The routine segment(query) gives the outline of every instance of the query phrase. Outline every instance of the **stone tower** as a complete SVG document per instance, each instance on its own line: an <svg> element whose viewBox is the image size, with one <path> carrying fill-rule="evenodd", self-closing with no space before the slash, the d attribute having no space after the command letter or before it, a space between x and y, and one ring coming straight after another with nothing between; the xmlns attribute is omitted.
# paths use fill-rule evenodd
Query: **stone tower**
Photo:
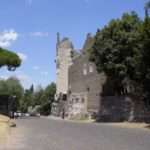
<svg viewBox="0 0 150 150"><path fill-rule="evenodd" d="M69 69L72 64L73 57L77 54L76 53L73 46L72 42L67 38L60 39L60 37L59 33L57 33L57 37L56 52L56 89L55 100L52 105L52 107L51 114L57 116L62 116L63 119L63 114L65 114L66 106L68 98L69 84Z"/></svg>
<svg viewBox="0 0 150 150"><path fill-rule="evenodd" d="M68 76L69 72L69 68L72 63L72 57L73 47L72 43L68 38L64 38L61 40L60 41L60 37L59 33L57 33L57 37L56 52L56 56L57 54L56 59L56 95L57 99L60 95L67 95L68 89L68 84L69 86L68 80L69 82Z"/></svg>

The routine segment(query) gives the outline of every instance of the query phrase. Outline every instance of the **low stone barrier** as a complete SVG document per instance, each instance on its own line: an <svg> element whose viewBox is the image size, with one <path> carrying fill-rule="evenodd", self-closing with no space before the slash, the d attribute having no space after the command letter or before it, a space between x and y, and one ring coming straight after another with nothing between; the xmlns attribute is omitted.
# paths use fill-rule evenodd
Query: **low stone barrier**
<svg viewBox="0 0 150 150"><path fill-rule="evenodd" d="M102 98L101 105L101 109L99 115L97 119L97 121L104 122L122 122L126 121L131 122L144 122L149 123L150 121L150 111L146 110L145 106L143 101L138 99L138 97L124 96L106 96Z"/></svg>
<svg viewBox="0 0 150 150"><path fill-rule="evenodd" d="M0 146L2 143L3 145L5 141L6 142L7 139L10 131L9 122L10 122L10 118L2 115L0 115Z"/></svg>

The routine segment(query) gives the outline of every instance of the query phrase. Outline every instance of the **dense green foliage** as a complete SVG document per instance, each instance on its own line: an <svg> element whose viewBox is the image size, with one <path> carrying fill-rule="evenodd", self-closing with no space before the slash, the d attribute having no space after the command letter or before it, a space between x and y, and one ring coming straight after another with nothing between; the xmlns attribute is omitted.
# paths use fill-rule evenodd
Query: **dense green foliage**
<svg viewBox="0 0 150 150"><path fill-rule="evenodd" d="M20 99L22 99L24 93L24 89L23 89L22 85L21 85L19 80L13 77L14 78L10 78L6 80L0 80L0 94L3 95L8 95L11 99L15 101L14 106L14 110L15 110L19 109L20 105Z"/></svg>
<svg viewBox="0 0 150 150"><path fill-rule="evenodd" d="M49 84L44 90L40 85L34 92L34 88L33 84L29 89L24 90L24 89L19 80L14 77L12 77L6 80L0 80L0 95L8 95L9 97L12 101L14 103L13 108L14 111L20 111L25 113L28 112L28 108L31 107L34 109L35 108L38 106L39 106L39 112L44 115L49 115L51 111L51 105L54 100L54 96L56 91L56 87L55 83L53 83Z"/></svg>
<svg viewBox="0 0 150 150"><path fill-rule="evenodd" d="M150 17L148 13L150 10L150 2L148 2L145 7L145 19L143 24L142 33L142 66L141 64L142 79L144 94L146 101L148 100L149 105L150 103L150 99L149 101L150 97Z"/></svg>
<svg viewBox="0 0 150 150"><path fill-rule="evenodd" d="M130 13L132 14L124 13L121 19L112 20L110 23L101 30L98 30L96 34L94 43L90 53L91 54L90 59L95 62L98 72L104 71L107 76L111 78L114 82L114 86L115 90L121 94L119 90L117 89L122 89L124 82L122 82L128 79L133 80L138 80L140 77L139 67L139 63L141 60L141 45L140 41L141 39L140 30L142 25L142 21L139 18L135 12Z"/></svg>
<svg viewBox="0 0 150 150"><path fill-rule="evenodd" d="M8 68L8 70L12 71L16 69L16 68L20 66L21 62L21 60L18 55L13 52L11 52L5 49L1 48L0 49L0 67L7 66Z"/></svg>
<svg viewBox="0 0 150 150"><path fill-rule="evenodd" d="M51 112L51 106L54 100L54 96L56 92L56 87L55 83L52 83L46 87L44 91L43 98L44 102L43 100L40 108L40 113L44 115L49 115Z"/></svg>
<svg viewBox="0 0 150 150"><path fill-rule="evenodd" d="M54 96L56 91L56 87L55 83L52 83L49 85L44 89L40 86L39 85L35 91L34 90L33 84L30 88L30 89L25 90L24 96L21 101L21 111L23 112L27 112L29 107L36 108L34 107L39 106L40 109L39 110L41 114L45 115L49 115L51 111L51 105L54 100Z"/></svg>
<svg viewBox="0 0 150 150"><path fill-rule="evenodd" d="M34 92L32 88L33 87L32 85L30 89L26 89L24 93L24 97L23 95L22 99L20 99L20 110L23 112L27 112L28 111L28 107L31 106L32 106L33 100L33 94Z"/></svg>
<svg viewBox="0 0 150 150"><path fill-rule="evenodd" d="M120 19L116 19L109 22L110 23L100 30L98 30L94 38L94 43L92 47L89 51L90 56L90 60L96 64L97 70L99 72L103 72L106 74L107 78L106 84L104 86L108 90L108 94L114 95L117 94L121 95L130 94L141 96L142 99L147 99L149 102L150 96L150 19L149 15L150 9L150 2L147 2L145 9L145 16L144 20L140 19L135 12L128 13L124 13Z"/></svg>

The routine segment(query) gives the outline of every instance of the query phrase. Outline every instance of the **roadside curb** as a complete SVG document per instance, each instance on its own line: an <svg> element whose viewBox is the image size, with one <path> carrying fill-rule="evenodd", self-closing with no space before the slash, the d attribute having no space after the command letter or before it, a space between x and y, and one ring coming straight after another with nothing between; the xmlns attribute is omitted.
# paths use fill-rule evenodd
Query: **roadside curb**
<svg viewBox="0 0 150 150"><path fill-rule="evenodd" d="M9 126L10 120L10 118L6 116L0 114L0 144L4 142L6 141L4 140L6 140L10 130L10 124Z"/></svg>
<svg viewBox="0 0 150 150"><path fill-rule="evenodd" d="M62 117L49 116L47 117L41 117L44 118L55 120L58 120L66 122L79 123L94 123L96 121L94 120L78 120L64 119L60 118Z"/></svg>
<svg viewBox="0 0 150 150"><path fill-rule="evenodd" d="M10 122L10 118L6 116L0 114L0 123L9 123Z"/></svg>
<svg viewBox="0 0 150 150"><path fill-rule="evenodd" d="M10 127L16 127L16 125L14 121L15 120L13 120L6 116L2 115L0 115L0 124L5 124L9 126Z"/></svg>
<svg viewBox="0 0 150 150"><path fill-rule="evenodd" d="M150 131L149 124L143 123L132 123L125 122L121 123L107 123L104 125L111 126L118 128L130 129L134 129L145 130Z"/></svg>
<svg viewBox="0 0 150 150"><path fill-rule="evenodd" d="M130 123L126 122L122 123L110 123L112 122L108 123L103 122L99 123L96 123L95 120L75 120L63 119L59 117L51 116L45 117L43 116L42 118L50 119L58 121L70 122L75 123L90 124L98 124L96 125L105 124L107 126L113 126L117 128L123 128L134 129L149 130L150 132L150 125L145 123Z"/></svg>

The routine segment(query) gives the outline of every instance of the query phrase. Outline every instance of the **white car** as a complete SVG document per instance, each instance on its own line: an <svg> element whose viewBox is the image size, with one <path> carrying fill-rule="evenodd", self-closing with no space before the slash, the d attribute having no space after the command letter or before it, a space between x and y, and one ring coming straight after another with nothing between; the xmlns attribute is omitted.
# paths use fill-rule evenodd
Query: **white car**
<svg viewBox="0 0 150 150"><path fill-rule="evenodd" d="M29 117L30 115L31 114L27 113L26 112L25 117Z"/></svg>
<svg viewBox="0 0 150 150"><path fill-rule="evenodd" d="M17 118L22 116L22 113L20 112L14 112L14 117Z"/></svg>

